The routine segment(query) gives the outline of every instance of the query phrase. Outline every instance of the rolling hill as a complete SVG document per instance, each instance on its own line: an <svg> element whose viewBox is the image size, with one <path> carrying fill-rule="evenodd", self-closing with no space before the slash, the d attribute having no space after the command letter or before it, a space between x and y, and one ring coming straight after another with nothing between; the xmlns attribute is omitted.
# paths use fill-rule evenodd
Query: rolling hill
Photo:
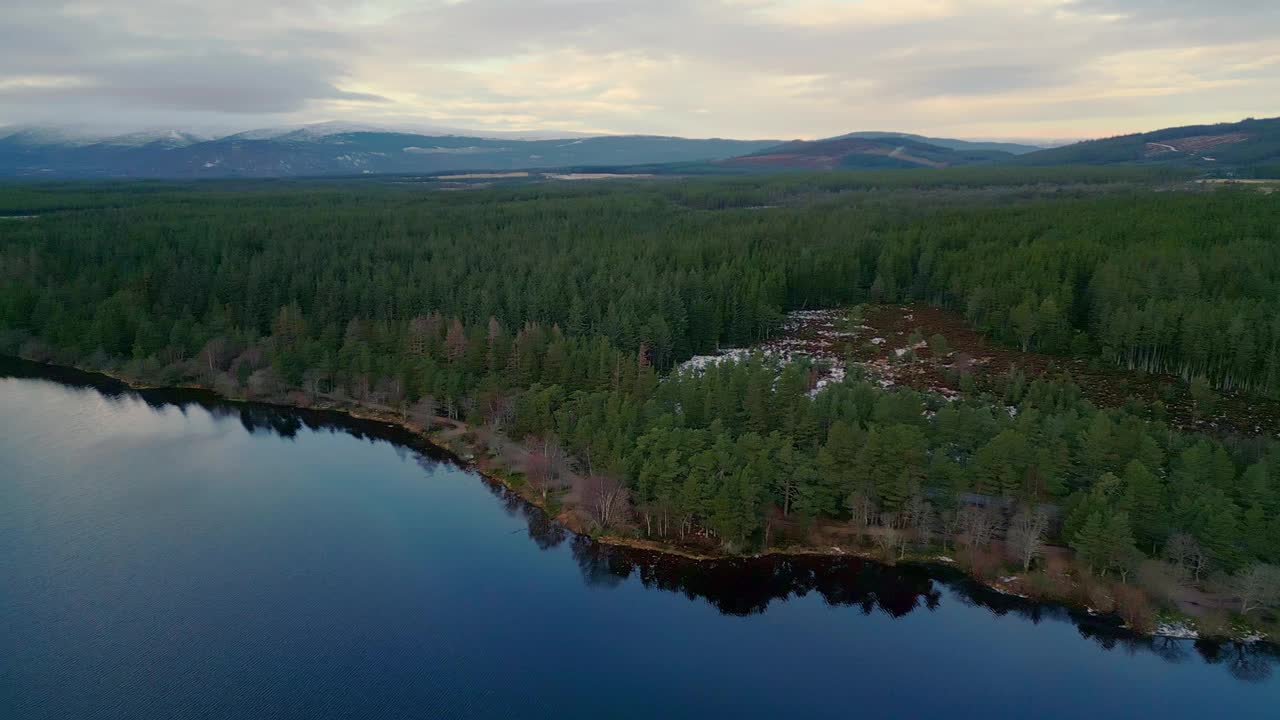
<svg viewBox="0 0 1280 720"><path fill-rule="evenodd" d="M857 138L890 140L895 139L904 139L926 144L955 150L968 151L996 151L1019 155L1042 150L1042 146L1023 143L963 140L950 138L938 138L906 133L875 131L861 131L846 134L832 139Z"/></svg>
<svg viewBox="0 0 1280 720"><path fill-rule="evenodd" d="M961 165L990 164L1010 161L1015 157L1012 153L985 149L954 149L894 134L873 134L869 137L857 133L828 139L813 141L792 141L763 150L722 161L719 165L742 170L826 170L872 168L948 167Z"/></svg>
<svg viewBox="0 0 1280 720"><path fill-rule="evenodd" d="M709 161L727 158L775 145L777 141L748 141L647 136L606 136L548 139L493 138L458 135L428 135L327 124L296 129L252 131L211 139L175 132L95 138L74 135L47 128L20 128L0 133L0 176L16 177L105 178L169 178L288 177L396 173L431 173L471 169L498 170Z"/></svg>
<svg viewBox="0 0 1280 720"><path fill-rule="evenodd" d="M1016 163L1033 165L1168 163L1182 164L1210 171L1236 171L1247 174L1265 173L1272 169L1280 170L1280 118L1250 119L1238 122L1168 128L1155 131L1081 142L1060 147L1036 151L1017 157Z"/></svg>

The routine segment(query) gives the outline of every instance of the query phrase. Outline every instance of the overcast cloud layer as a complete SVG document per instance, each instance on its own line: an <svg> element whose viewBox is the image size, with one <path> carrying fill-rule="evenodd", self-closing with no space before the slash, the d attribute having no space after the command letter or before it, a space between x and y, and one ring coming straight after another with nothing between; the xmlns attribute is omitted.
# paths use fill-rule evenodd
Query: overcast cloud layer
<svg viewBox="0 0 1280 720"><path fill-rule="evenodd" d="M483 129L645 133L752 138L821 137L857 130L898 130L971 137L1063 138L1107 135L1181 124L1280 115L1280 0L430 0L254 0L0 0L0 124L51 121L110 125L242 128L339 119L384 124L425 124Z"/></svg>

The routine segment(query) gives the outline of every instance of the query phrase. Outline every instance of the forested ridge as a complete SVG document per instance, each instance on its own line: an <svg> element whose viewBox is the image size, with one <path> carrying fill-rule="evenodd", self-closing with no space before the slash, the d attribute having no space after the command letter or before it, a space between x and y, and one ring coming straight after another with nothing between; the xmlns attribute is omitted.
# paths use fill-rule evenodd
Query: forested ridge
<svg viewBox="0 0 1280 720"><path fill-rule="evenodd" d="M2 187L0 212L39 216L0 221L0 350L43 360L100 368L159 383L198 382L234 396L341 399L425 418L439 414L465 421L487 442L505 434L534 449L525 481L545 498L568 494L598 526L671 541L712 542L740 551L835 522L896 555L913 545L962 540L970 563L980 567L997 544L1024 569L1037 565L1046 539L1073 546L1084 568L1097 577L1130 580L1138 573L1228 574L1269 588L1280 553L1280 450L1263 438L1213 438L1176 432L1150 405L1094 408L1067 378L1030 382L1010 375L1001 395L971 395L957 401L880 387L855 376L813 394L810 366L761 358L670 376L666 371L688 356L755 343L777 332L785 310L886 302L929 302L957 308L977 327L1010 345L1176 374L1226 391L1280 395L1280 204L1275 197L1243 190L1190 191L1164 177L1095 169L1028 171L890 173L567 187L536 185L440 193L410 184L306 183Z"/></svg>

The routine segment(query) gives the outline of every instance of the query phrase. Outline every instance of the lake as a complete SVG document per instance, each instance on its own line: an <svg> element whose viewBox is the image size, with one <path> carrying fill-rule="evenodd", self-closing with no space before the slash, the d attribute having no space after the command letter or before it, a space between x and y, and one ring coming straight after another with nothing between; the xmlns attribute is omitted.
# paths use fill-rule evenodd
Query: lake
<svg viewBox="0 0 1280 720"><path fill-rule="evenodd" d="M1270 646L1129 637L1104 621L988 591L942 569L885 566L853 559L758 559L699 564L603 547L567 533L512 496L392 428L336 415L221 402L195 391L135 391L86 375L0 359L0 718L66 718L749 718L764 717L1275 718L1280 706L1280 671Z"/></svg>

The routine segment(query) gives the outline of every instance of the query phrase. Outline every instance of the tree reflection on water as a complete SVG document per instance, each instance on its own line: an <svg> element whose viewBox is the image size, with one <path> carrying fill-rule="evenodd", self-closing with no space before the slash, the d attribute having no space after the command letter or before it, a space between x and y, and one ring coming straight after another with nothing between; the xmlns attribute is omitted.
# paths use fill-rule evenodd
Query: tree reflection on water
<svg viewBox="0 0 1280 720"><path fill-rule="evenodd" d="M1233 678L1254 683L1270 679L1280 659L1280 648L1271 644L1147 637L1120 628L1118 620L1004 594L976 582L951 567L908 564L892 566L858 558L815 556L769 556L696 561L661 553L600 544L569 531L501 485L486 480L485 484L510 515L524 518L528 538L544 551L567 543L586 584L613 588L634 577L645 587L680 594L692 600L704 601L725 615L747 616L765 613L773 602L818 593L829 606L858 608L865 616L877 611L896 619L921 609L934 611L948 594L950 601L983 608L996 615L1015 615L1035 624L1047 620L1073 623L1081 635L1107 650L1151 653L1173 664L1195 657L1208 664L1222 666ZM196 406L216 418L234 418L251 434L266 433L292 440L303 430L347 434L370 441L390 443L402 457L416 461L429 471L452 459L404 429L384 423L354 419L340 413L225 401L204 390L136 390L100 376L0 357L0 376L51 380L68 387L96 393L110 402L143 402L159 411L173 407L184 413Z"/></svg>
<svg viewBox="0 0 1280 720"><path fill-rule="evenodd" d="M1073 623L1080 635L1104 649L1152 653L1168 662L1179 663L1196 656L1209 665L1220 665L1235 678L1249 683L1269 680L1280 661L1280 650L1271 644L1142 636L1122 628L1117 619L1001 593L971 579L951 567L915 564L888 565L855 557L804 556L766 556L697 561L663 553L606 545L568 531L501 485L487 484L509 513L525 518L528 536L543 550L567 543L587 585L614 587L634 577L647 588L682 594L691 600L704 601L725 615L746 616L765 613L772 603L816 593L832 607L857 607L865 616L877 611L897 619L919 610L934 611L943 601L945 589L950 591L948 600L978 607L1000 616L1012 615L1036 624L1048 620Z"/></svg>

